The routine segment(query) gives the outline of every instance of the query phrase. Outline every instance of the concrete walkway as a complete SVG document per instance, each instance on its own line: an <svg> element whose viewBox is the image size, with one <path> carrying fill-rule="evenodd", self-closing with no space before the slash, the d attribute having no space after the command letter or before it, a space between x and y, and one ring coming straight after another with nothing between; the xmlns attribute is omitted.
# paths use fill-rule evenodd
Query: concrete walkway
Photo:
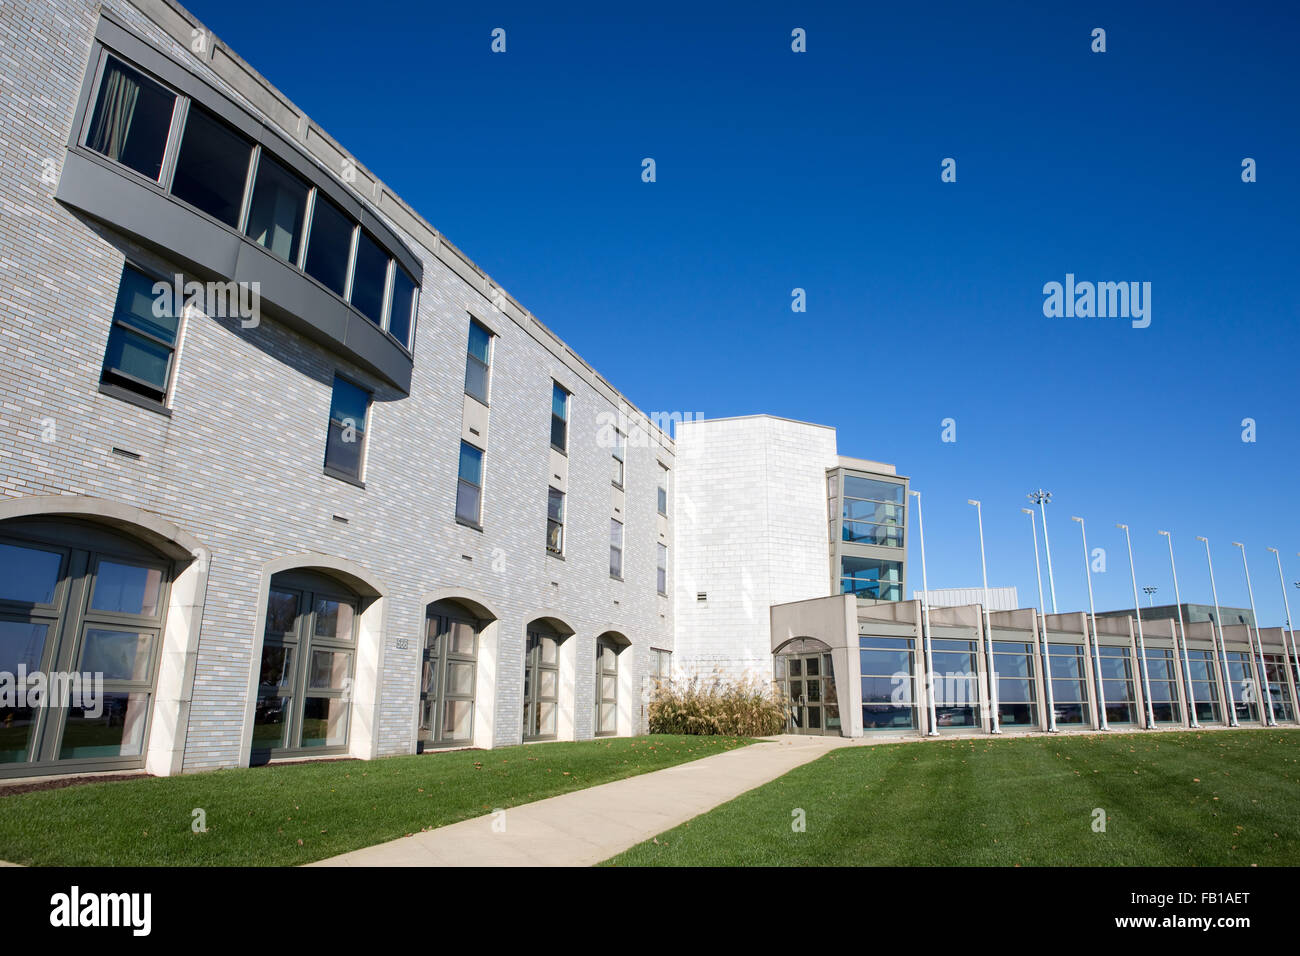
<svg viewBox="0 0 1300 956"><path fill-rule="evenodd" d="M319 861L314 866L591 866L776 778L836 748L856 743L846 738L780 736L717 755L504 810L504 829L499 814L490 814Z"/></svg>

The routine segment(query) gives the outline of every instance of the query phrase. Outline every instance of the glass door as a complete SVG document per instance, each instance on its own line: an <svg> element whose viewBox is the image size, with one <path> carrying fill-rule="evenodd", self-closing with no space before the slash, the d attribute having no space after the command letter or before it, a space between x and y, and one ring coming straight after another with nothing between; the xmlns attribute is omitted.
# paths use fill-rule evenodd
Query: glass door
<svg viewBox="0 0 1300 956"><path fill-rule="evenodd" d="M785 658L785 688L788 706L787 733L820 735L840 732L840 714L830 654L790 655Z"/></svg>

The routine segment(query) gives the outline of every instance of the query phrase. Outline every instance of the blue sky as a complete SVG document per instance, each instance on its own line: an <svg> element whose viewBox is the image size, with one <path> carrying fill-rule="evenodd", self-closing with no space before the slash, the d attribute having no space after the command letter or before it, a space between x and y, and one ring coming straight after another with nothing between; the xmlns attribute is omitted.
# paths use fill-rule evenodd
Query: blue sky
<svg viewBox="0 0 1300 956"><path fill-rule="evenodd" d="M1055 492L1049 518L1061 610L1087 607L1076 513L1089 520L1089 544L1107 549L1107 573L1094 576L1099 610L1133 603L1120 520L1132 525L1139 586L1158 585L1157 604L1173 598L1163 527L1174 533L1183 600L1210 601L1201 534L1212 539L1221 602L1245 606L1246 584L1235 540L1246 541L1261 622L1281 623L1282 601L1270 544L1281 549L1288 582L1300 580L1300 507L1293 492L1300 428L1292 391L1297 332L1297 72L1292 45L1300 16L1289 4L845 4L645 4L614 12L573 4L403 4L374 0L359 8L332 0L189 0L197 15L642 408L723 416L764 412L836 426L841 454L894 462L924 495L931 585L978 586L979 553L972 497L982 498L991 585L1016 584L1026 605L1037 595L1024 494L1040 485ZM1042 286L1069 273L1081 280L1151 282L1151 326L1136 330L1123 318L1045 318ZM1241 182L1242 158L1257 160L1258 182ZM489 51L494 27L506 29L507 53ZM1107 30L1105 54L1090 52L1093 27ZM939 181L944 157L957 160L957 182ZM793 28L807 30L807 53L790 51ZM793 288L807 290L807 313L790 311ZM641 182L642 158L656 159L657 182ZM941 442L942 419L956 419L957 442ZM1257 441L1242 442L1242 418L1256 419ZM915 548L909 583L921 586Z"/></svg>

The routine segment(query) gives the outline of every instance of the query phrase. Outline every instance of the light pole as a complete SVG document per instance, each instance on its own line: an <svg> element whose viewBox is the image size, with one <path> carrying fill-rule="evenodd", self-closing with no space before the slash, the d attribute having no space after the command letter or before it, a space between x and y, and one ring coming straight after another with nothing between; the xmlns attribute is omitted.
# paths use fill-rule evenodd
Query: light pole
<svg viewBox="0 0 1300 956"><path fill-rule="evenodd" d="M1263 685L1268 717L1266 725L1272 727L1277 725L1272 704L1271 691L1263 657L1262 636L1259 631L1258 620L1244 544L1240 542L1232 542L1233 546L1238 547L1241 551L1251 606L1251 613L1254 620L1255 644L1257 648L1259 669L1259 678ZM1247 627L1248 637L1251 630Z"/></svg>
<svg viewBox="0 0 1300 956"><path fill-rule="evenodd" d="M1139 654L1139 668L1143 690L1148 729L1154 729L1155 724L1150 692L1147 663L1140 611L1140 602L1136 583L1135 568L1131 546L1131 539L1128 524L1117 524L1116 527L1122 529L1125 534L1131 573L1132 584L1135 603L1135 611L1137 627L1137 638Z"/></svg>
<svg viewBox="0 0 1300 956"><path fill-rule="evenodd" d="M1296 653L1296 647L1294 626L1289 607L1289 601L1285 587L1285 582L1280 561L1280 554L1278 549L1270 547L1268 550L1274 553L1277 564L1279 576L1279 583L1282 591L1286 616L1286 624L1291 640L1291 657L1300 661ZM1295 669L1289 662L1286 677L1289 683L1294 680ZM1284 658L1287 657L1284 646Z"/></svg>
<svg viewBox="0 0 1300 956"><path fill-rule="evenodd" d="M1187 647L1187 639L1181 609L1181 601L1175 565L1171 534L1167 531L1162 531L1157 532L1166 538L1168 542L1175 593L1178 627L1182 642L1182 651L1185 679L1186 692L1189 710L1189 726L1194 729L1201 727L1198 718L1190 668L1190 662Z"/></svg>
<svg viewBox="0 0 1300 956"><path fill-rule="evenodd" d="M1028 499L1039 505L1044 531L1045 550L1046 554L1049 578L1049 586L1052 602L1053 614L1058 613L1053 571L1050 550L1050 543L1045 512L1045 503L1050 502L1052 496L1051 492L1040 489L1027 495Z"/></svg>
<svg viewBox="0 0 1300 956"><path fill-rule="evenodd" d="M991 734L1001 734L999 719L996 677L992 647L991 622L989 611L989 599L982 519L982 509L980 501L968 498L968 504L976 507L979 526L979 533L983 587L983 602L987 668L988 676L991 724Z"/></svg>
<svg viewBox="0 0 1300 956"><path fill-rule="evenodd" d="M1052 680L1051 662L1044 605L1040 563L1037 548L1035 515L1032 509L1022 508L1022 512L1030 516L1033 538L1038 596L1038 605L1042 626L1041 632L1047 702L1049 732L1054 733L1058 731L1056 721Z"/></svg>
<svg viewBox="0 0 1300 956"><path fill-rule="evenodd" d="M1094 660L1098 730L1109 730L1106 707L1104 688L1101 675L1100 658L1098 647L1093 593L1091 575L1090 557L1086 540L1086 531L1084 519L1073 515L1071 520L1078 522L1081 530L1085 568L1087 579L1091 625L1091 640Z"/></svg>
<svg viewBox="0 0 1300 956"><path fill-rule="evenodd" d="M921 495L919 491L909 489L909 493L916 498L918 527L922 568L924 598L923 603L923 636L927 677L926 687L927 691L929 722L927 736L940 736L937 727L937 714L934 696L934 682L928 590Z"/></svg>
<svg viewBox="0 0 1300 956"><path fill-rule="evenodd" d="M1148 595L1149 601L1149 607L1153 607L1153 596L1158 590L1158 586L1145 586L1141 589Z"/></svg>
<svg viewBox="0 0 1300 956"><path fill-rule="evenodd" d="M1215 619L1213 623L1218 630L1218 640L1221 662L1223 685L1226 692L1229 711L1229 725L1236 728L1239 724L1236 713L1232 689L1231 678L1226 655L1226 647L1222 630L1221 615L1213 570L1209 543L1207 537L1197 535L1197 539L1205 544L1209 572L1215 609Z"/></svg>

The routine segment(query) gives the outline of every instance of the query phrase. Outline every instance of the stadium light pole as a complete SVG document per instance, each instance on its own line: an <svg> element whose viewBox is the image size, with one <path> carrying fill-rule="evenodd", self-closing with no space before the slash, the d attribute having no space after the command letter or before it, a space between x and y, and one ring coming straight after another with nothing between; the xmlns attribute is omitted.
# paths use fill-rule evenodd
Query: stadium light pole
<svg viewBox="0 0 1300 956"><path fill-rule="evenodd" d="M937 727L937 711L934 696L934 673L933 668L927 570L926 563L921 492L909 489L909 494L916 498L919 539L921 556L924 598L922 603L924 631L923 636L927 677L927 691L929 722L928 736L940 736Z"/></svg>
<svg viewBox="0 0 1300 956"><path fill-rule="evenodd" d="M989 598L982 519L982 509L980 501L968 498L968 503L976 508L978 520L983 587L984 622L991 723L990 728L992 734L1000 734L996 680L992 647L991 622L989 611Z"/></svg>
<svg viewBox="0 0 1300 956"><path fill-rule="evenodd" d="M1044 531L1045 550L1046 554L1049 579L1049 584L1053 613L1058 614L1052 562L1050 551L1050 542L1044 504L1050 502L1052 496L1051 492L1040 489L1026 496L1039 505Z"/></svg>
<svg viewBox="0 0 1300 956"><path fill-rule="evenodd" d="M1195 729L1200 728L1191 676L1190 663L1187 646L1187 638L1181 608L1181 600L1172 545L1172 535L1167 531L1162 530L1157 533L1165 537L1168 542L1175 595L1178 625L1179 633L1181 637L1182 655L1184 668L1184 679L1189 711L1189 727Z"/></svg>
<svg viewBox="0 0 1300 956"><path fill-rule="evenodd" d="M1234 727L1239 726L1232 690L1231 678L1226 657L1226 646L1222 632L1221 613L1217 596L1217 589L1213 572L1211 554L1208 539L1202 535L1196 538L1205 544L1209 572L1215 609L1215 619L1213 623L1217 629L1223 683L1226 693L1229 710L1229 726Z"/></svg>
<svg viewBox="0 0 1300 956"><path fill-rule="evenodd" d="M1255 643L1257 649L1259 669L1259 677L1264 689L1264 693L1268 716L1267 726L1272 727L1277 726L1272 703L1271 692L1263 658L1262 635L1260 634L1258 620L1244 544L1240 542L1232 542L1233 546L1238 547L1241 551L1250 600L1252 617L1254 619ZM1248 626L1248 638L1250 633Z"/></svg>
<svg viewBox="0 0 1300 956"><path fill-rule="evenodd" d="M1136 583L1135 568L1131 545L1131 538L1128 525L1120 523L1115 526L1122 529L1125 534L1131 573L1132 584L1135 603L1135 611L1137 627L1137 638L1139 654L1139 667L1143 692L1148 729L1154 729L1155 725L1153 709L1150 694L1147 663L1140 611L1140 601Z"/></svg>
<svg viewBox="0 0 1300 956"><path fill-rule="evenodd" d="M1096 696L1098 730L1109 730L1104 690L1101 678L1100 657L1098 648L1094 601L1091 577L1090 557L1087 545L1085 523L1082 517L1072 516L1071 520L1079 523L1081 531L1085 569L1087 579L1091 625L1091 640L1095 667L1094 681Z"/></svg>
<svg viewBox="0 0 1300 956"><path fill-rule="evenodd" d="M1158 590L1158 586L1145 586L1141 589L1148 595L1149 603L1149 607L1153 607L1154 595Z"/></svg>
<svg viewBox="0 0 1300 956"><path fill-rule="evenodd" d="M1044 682L1046 686L1048 715L1048 731L1054 733L1058 731L1055 714L1050 653L1048 641L1041 573L1041 568L1037 547L1036 524L1034 512L1029 508L1020 509L1031 518L1031 530L1033 538L1037 586L1039 615L1042 623L1041 634L1042 638L1042 655L1044 662Z"/></svg>

